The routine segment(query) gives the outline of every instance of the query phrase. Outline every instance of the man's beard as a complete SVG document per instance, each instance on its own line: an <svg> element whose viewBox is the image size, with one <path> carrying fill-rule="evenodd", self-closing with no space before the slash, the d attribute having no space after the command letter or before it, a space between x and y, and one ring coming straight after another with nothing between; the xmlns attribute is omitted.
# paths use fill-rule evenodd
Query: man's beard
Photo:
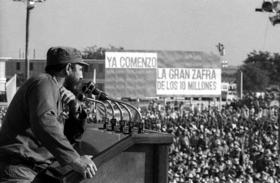
<svg viewBox="0 0 280 183"><path fill-rule="evenodd" d="M81 92L82 84L82 80L78 80L72 76L69 76L65 78L64 87L69 90L75 95L76 95Z"/></svg>

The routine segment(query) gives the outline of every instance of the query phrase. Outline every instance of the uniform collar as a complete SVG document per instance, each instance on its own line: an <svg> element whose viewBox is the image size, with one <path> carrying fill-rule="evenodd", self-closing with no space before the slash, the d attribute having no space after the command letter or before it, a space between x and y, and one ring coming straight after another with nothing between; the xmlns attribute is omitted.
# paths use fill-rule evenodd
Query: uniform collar
<svg viewBox="0 0 280 183"><path fill-rule="evenodd" d="M63 78L61 78L61 81L58 81L58 78L56 76L52 76L52 78L58 86L59 88L62 87L65 79Z"/></svg>

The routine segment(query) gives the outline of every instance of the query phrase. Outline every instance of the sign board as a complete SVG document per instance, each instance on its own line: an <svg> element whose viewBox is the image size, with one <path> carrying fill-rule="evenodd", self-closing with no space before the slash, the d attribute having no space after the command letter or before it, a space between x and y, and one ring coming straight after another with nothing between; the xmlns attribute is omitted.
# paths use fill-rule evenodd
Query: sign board
<svg viewBox="0 0 280 183"><path fill-rule="evenodd" d="M198 95L202 96L213 95L221 95L221 69L203 68L157 68L157 95L176 95L176 96L180 95L191 96Z"/></svg>
<svg viewBox="0 0 280 183"><path fill-rule="evenodd" d="M170 51L158 51L150 52L106 52L105 61L105 92L110 96L119 98L123 97L140 98L163 96L216 96L221 95L221 68L220 57L213 54L207 54L203 52Z"/></svg>
<svg viewBox="0 0 280 183"><path fill-rule="evenodd" d="M106 52L105 63L105 92L110 96L119 98L124 97L138 98L153 97L155 96L156 90L155 84L156 82L157 55L156 53L151 53L147 52L143 53L139 52Z"/></svg>

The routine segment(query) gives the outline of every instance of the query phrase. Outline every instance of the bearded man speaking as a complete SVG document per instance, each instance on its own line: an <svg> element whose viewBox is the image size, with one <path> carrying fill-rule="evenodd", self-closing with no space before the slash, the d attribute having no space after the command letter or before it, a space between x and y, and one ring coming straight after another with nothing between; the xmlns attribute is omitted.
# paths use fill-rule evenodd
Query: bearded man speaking
<svg viewBox="0 0 280 183"><path fill-rule="evenodd" d="M81 52L74 48L68 47L51 47L47 53L47 62L45 70L46 72L30 78L20 87L9 106L0 131L0 182L18 182L22 183L35 182L40 172L45 170L54 160L58 161L62 166L69 165L76 171L84 175L85 178L92 178L95 174L97 169L94 163L88 155L80 156L73 147L64 132L65 127L65 123L62 116L64 106L68 106L71 115L78 120L82 120L86 117L74 94L76 86L80 83L83 78L83 67L89 65L82 60Z"/></svg>

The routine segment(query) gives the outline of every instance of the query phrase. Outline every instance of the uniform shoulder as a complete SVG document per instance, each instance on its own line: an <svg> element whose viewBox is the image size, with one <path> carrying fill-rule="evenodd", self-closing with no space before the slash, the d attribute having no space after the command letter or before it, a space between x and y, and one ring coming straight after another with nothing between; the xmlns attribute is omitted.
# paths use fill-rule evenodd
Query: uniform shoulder
<svg viewBox="0 0 280 183"><path fill-rule="evenodd" d="M56 84L56 82L52 76L46 73L42 73L31 77L30 80L32 82L34 82L38 84L49 84L47 83L52 84Z"/></svg>
<svg viewBox="0 0 280 183"><path fill-rule="evenodd" d="M55 94L59 89L56 81L51 75L44 73L43 73L35 76L33 76L28 80L29 84L26 84L30 86L29 88L28 86L29 90L34 90L34 89L38 92L42 93L42 94L46 93L45 94L49 93L50 94L54 92Z"/></svg>

